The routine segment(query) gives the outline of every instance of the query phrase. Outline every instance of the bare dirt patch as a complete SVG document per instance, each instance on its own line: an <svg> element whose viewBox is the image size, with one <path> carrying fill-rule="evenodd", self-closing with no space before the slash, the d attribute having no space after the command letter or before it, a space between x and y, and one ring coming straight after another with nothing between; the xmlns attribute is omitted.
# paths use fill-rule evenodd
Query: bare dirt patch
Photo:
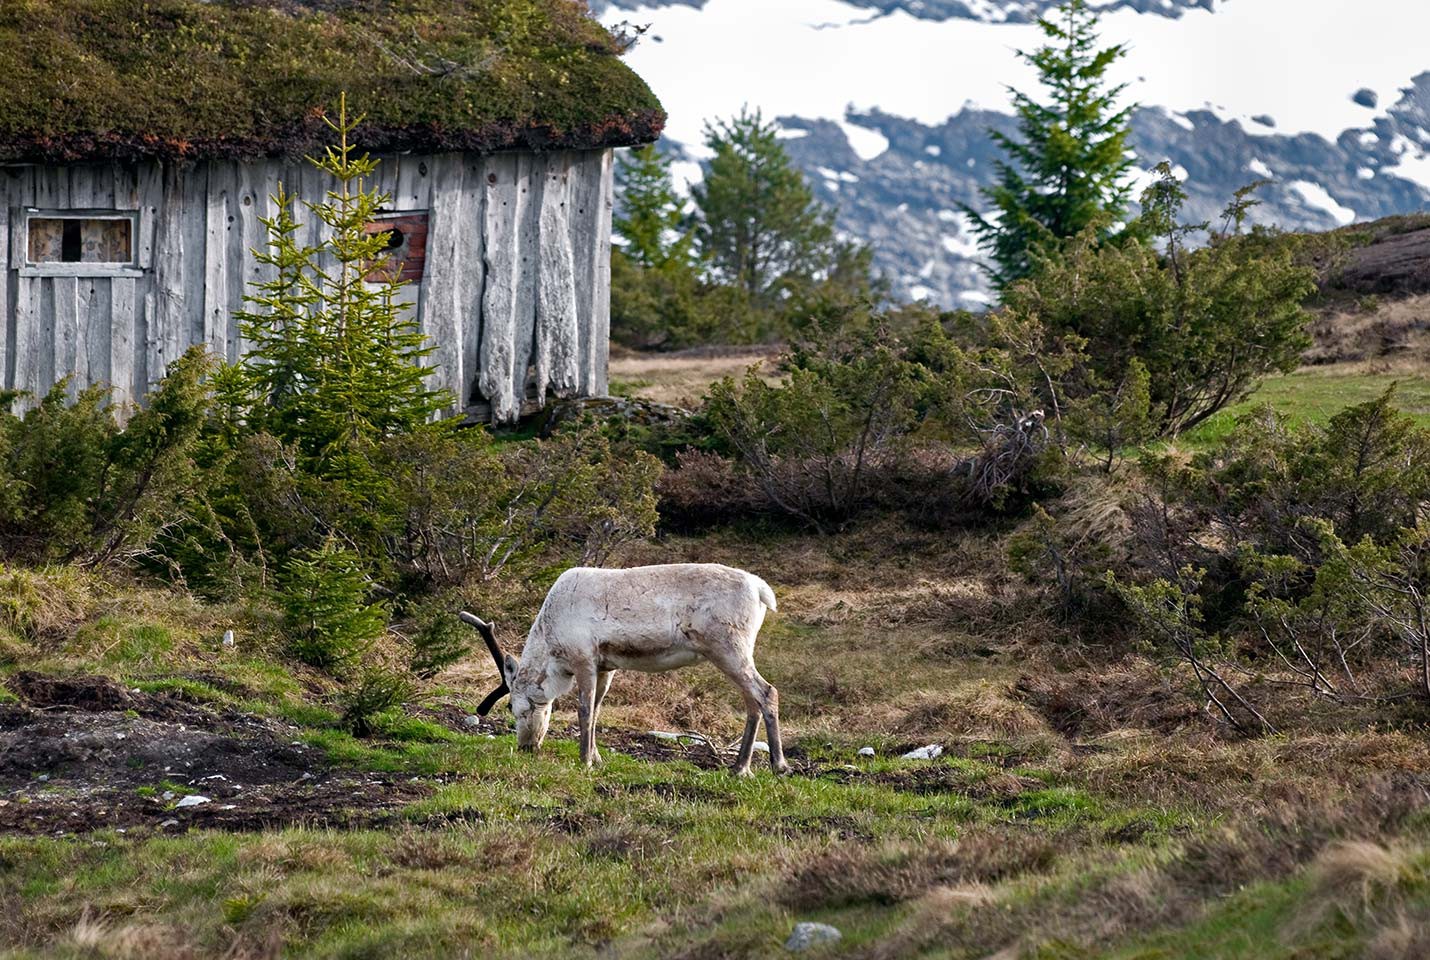
<svg viewBox="0 0 1430 960"><path fill-rule="evenodd" d="M402 779L331 768L321 754L296 740L297 728L234 711L220 712L186 702L173 694L147 694L97 676L61 678L23 672L10 679L9 685L26 703L0 706L0 831L35 834L73 833L105 828L180 830L190 826L246 831L293 823L341 826L372 822L431 788ZM206 798L190 806L176 806L187 796Z"/></svg>

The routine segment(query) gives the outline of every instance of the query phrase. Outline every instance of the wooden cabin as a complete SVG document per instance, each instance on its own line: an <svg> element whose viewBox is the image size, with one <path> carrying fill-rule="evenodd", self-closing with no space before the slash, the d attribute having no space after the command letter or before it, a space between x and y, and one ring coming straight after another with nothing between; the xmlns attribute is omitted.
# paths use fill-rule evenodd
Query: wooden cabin
<svg viewBox="0 0 1430 960"><path fill-rule="evenodd" d="M433 345L437 379L471 416L509 422L550 395L603 395L607 387L612 148L654 141L665 119L655 95L619 60L620 43L572 0L49 0L0 6L0 66L10 79L0 106L0 348L4 387L41 395L67 374L75 385L105 381L120 402L140 399L177 355L197 343L232 361L246 349L235 315L266 270L255 259L279 183L303 199L320 199L332 184L303 157L321 151L331 135L322 117L346 90L350 109L365 114L357 142L381 160L376 178L392 200L372 229L391 231L408 301ZM319 241L319 225L300 211L310 242Z"/></svg>

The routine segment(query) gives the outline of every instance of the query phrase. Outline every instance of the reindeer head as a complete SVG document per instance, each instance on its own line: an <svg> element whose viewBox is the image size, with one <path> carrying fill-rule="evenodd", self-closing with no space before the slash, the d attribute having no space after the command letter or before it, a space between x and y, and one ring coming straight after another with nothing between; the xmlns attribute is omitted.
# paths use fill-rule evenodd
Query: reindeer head
<svg viewBox="0 0 1430 960"><path fill-rule="evenodd" d="M477 629L482 636L502 679L500 685L486 697L478 707L476 713L484 717L501 698L510 694L510 706L516 722L518 747L523 750L533 752L539 749L548 729L552 706L549 700L543 702L533 699L533 694L541 694L541 686L524 682L519 676L519 663L512 657L502 651L495 635L494 625L466 611L462 611L459 615L462 620Z"/></svg>

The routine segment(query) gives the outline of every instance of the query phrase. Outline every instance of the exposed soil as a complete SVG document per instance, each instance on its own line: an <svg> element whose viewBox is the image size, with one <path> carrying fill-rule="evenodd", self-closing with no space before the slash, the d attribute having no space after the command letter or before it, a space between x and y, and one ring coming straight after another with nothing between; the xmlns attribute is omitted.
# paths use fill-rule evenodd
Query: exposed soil
<svg viewBox="0 0 1430 960"><path fill-rule="evenodd" d="M395 821L401 807L431 792L442 778L419 779L332 766L321 753L298 741L299 729L275 720L189 702L176 693L146 693L101 676L57 677L22 671L6 682L23 703L0 704L0 833L70 834L102 829L180 831L193 827L245 831L295 824L334 827L372 826ZM709 772L730 768L734 749L716 750L697 739L668 740L645 733L607 728L598 733L601 748L653 763L683 760ZM949 767L919 765L872 781L910 792L958 792L973 796L1015 797L1032 783L1008 774L981 781ZM472 734L505 732L501 718L477 721L455 705L422 708L421 713L453 729ZM794 775L854 779L865 775L855 765L814 762L794 747L786 753ZM600 791L647 790L672 798L711 801L723 795L720 788L656 782L642 787L600 784ZM782 824L781 829L851 832L842 824ZM556 738L576 738L574 726L552 731ZM583 824L551 823L552 829L581 831ZM757 753L753 763L762 770L768 764L768 754ZM452 817L438 814L426 826L440 826ZM194 795L205 801L177 806Z"/></svg>
<svg viewBox="0 0 1430 960"><path fill-rule="evenodd" d="M189 825L241 831L294 823L343 826L370 823L390 815L393 809L431 790L431 785L329 766L322 755L295 740L296 729L274 721L232 711L220 713L169 694L146 694L102 677L59 678L23 672L9 679L9 687L26 702L0 707L0 832L39 834L82 832L102 828L186 829ZM188 807L175 806L187 796L203 796L207 801Z"/></svg>

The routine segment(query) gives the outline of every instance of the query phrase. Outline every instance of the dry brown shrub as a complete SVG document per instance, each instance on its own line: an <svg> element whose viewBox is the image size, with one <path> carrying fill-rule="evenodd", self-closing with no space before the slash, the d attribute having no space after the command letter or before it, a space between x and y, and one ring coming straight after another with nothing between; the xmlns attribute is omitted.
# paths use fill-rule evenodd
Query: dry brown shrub
<svg viewBox="0 0 1430 960"><path fill-rule="evenodd" d="M679 452L675 467L664 472L656 484L661 519L665 525L678 529L694 529L770 511L769 503L747 474L737 470L733 462L717 454L703 451L690 450Z"/></svg>
<svg viewBox="0 0 1430 960"><path fill-rule="evenodd" d="M1040 713L1056 731L1071 738L1093 736L1118 728L1131 727L1150 729L1163 733L1189 728L1212 731L1216 726L1187 691L1177 689L1165 673L1147 661L1128 661L1120 665L1094 670L1022 676L1013 687L1014 696Z"/></svg>
<svg viewBox="0 0 1430 960"><path fill-rule="evenodd" d="M856 844L843 844L829 848L817 858L794 869L778 896L783 904L795 909L819 909L867 903L887 906L920 897L934 888L996 883L1027 872L1045 869L1055 858L1055 848L1049 839L1026 832L972 832L954 841L935 841L920 849L901 847L872 851Z"/></svg>

